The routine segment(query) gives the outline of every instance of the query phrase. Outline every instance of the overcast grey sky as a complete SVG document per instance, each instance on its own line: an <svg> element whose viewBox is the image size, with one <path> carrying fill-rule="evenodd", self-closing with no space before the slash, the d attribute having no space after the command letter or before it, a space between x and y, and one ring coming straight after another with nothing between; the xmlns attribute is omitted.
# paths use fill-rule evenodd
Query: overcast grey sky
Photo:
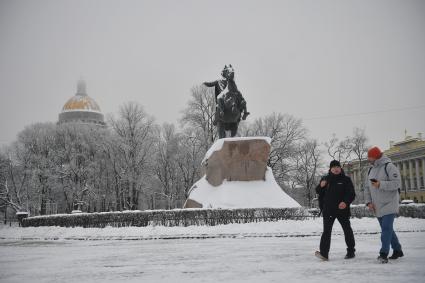
<svg viewBox="0 0 425 283"><path fill-rule="evenodd" d="M341 137L351 134L353 127L366 128L371 143L387 149L389 140L403 139L405 129L412 135L425 130L425 1L193 1L59 1L0 1L0 144L4 145L14 140L17 133L27 125L37 122L55 121L64 103L75 93L77 80L82 76L87 82L88 94L96 100L105 114L117 112L119 105L129 101L138 101L160 122L177 122L190 95L190 88L207 80L217 79L224 64L232 63L236 72L236 81L247 101L251 120L275 111L290 114L302 118L312 137L325 141L334 133ZM356 113L373 113L361 115L350 115ZM409 110L386 111L400 108Z"/></svg>

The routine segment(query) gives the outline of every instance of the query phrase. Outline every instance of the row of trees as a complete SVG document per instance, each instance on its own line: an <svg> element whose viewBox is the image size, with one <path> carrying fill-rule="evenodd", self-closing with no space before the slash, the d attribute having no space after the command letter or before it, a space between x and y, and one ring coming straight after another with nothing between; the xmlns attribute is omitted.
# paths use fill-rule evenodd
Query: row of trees
<svg viewBox="0 0 425 283"><path fill-rule="evenodd" d="M200 178L200 164L207 150L218 137L213 122L215 106L214 96L211 90L202 86L197 86L191 89L191 97L183 111L179 125L169 124L158 125L139 103L127 103L120 107L118 115L109 117L107 128L89 124L71 123L60 124L40 123L29 126L19 133L16 141L0 153L0 204L3 208L7 206L16 211L30 211L31 215L55 213L67 213L77 209L91 212L96 211L114 211L181 207L192 184ZM241 122L239 132L240 136L267 136L272 138L272 147L268 164L273 170L276 179L283 189L305 206L311 206L315 196L314 188L323 169L323 153L317 140L309 138L301 120L287 114L273 113L249 123ZM326 145L329 155L339 160L348 159L354 154L364 154L366 142L364 132L356 130L353 136L341 141L334 137Z"/></svg>

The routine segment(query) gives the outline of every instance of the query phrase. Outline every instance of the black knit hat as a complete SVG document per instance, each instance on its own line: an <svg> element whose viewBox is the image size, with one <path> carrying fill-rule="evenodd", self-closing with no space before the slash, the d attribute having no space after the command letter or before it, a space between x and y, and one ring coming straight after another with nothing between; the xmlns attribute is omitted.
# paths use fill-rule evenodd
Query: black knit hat
<svg viewBox="0 0 425 283"><path fill-rule="evenodd" d="M337 167L341 167L341 163L340 162L336 160L332 160L330 163L330 168Z"/></svg>

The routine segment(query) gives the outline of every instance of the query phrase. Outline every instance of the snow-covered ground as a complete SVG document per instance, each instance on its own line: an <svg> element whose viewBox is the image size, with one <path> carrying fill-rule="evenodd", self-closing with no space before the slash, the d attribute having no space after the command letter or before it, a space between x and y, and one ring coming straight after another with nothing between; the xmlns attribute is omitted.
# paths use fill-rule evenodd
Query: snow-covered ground
<svg viewBox="0 0 425 283"><path fill-rule="evenodd" d="M94 229L49 227L30 228L4 227L0 228L0 282L182 282L362 282L424 282L425 274L425 219L398 218L395 225L406 256L387 265L378 264L375 259L380 245L378 224L375 218L352 219L352 225L356 235L357 257L353 260L344 260L345 245L339 224L335 223L329 262L321 262L312 255L319 245L322 219L299 221L283 221L275 222L225 225L210 227L203 226L179 227L139 227ZM161 240L137 240L139 239L163 239Z"/></svg>

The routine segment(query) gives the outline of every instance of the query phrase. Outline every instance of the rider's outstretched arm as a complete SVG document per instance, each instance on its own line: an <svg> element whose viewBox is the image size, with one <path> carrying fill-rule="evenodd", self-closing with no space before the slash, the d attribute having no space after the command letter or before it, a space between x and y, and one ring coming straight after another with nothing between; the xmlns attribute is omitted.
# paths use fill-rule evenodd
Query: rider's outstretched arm
<svg viewBox="0 0 425 283"><path fill-rule="evenodd" d="M218 82L216 81L212 81L214 82L204 82L203 84L208 87L212 87L216 86Z"/></svg>

